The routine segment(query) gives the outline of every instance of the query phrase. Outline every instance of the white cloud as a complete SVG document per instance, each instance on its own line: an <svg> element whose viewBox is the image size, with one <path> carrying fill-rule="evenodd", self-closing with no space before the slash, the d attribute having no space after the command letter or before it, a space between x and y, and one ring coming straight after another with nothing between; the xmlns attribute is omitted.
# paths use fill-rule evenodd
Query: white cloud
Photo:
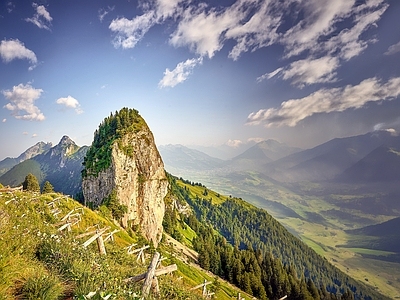
<svg viewBox="0 0 400 300"><path fill-rule="evenodd" d="M74 98L70 96L66 97L60 98L56 100L56 103L60 105L64 105L66 108L70 108L74 109L77 114L79 114L83 113L83 111L78 101Z"/></svg>
<svg viewBox="0 0 400 300"><path fill-rule="evenodd" d="M355 4L355 0L338 0L334 1L326 0L310 0L299 5L299 12L303 12L306 17L300 20L297 24L286 31L281 42L284 44L287 57L292 57L312 48L320 42L320 38L329 36L335 29L335 24L350 15L354 4Z"/></svg>
<svg viewBox="0 0 400 300"><path fill-rule="evenodd" d="M167 19L167 18L172 16L175 14L180 3L184 1L185 0L157 0L156 3L156 12L158 21L161 21Z"/></svg>
<svg viewBox="0 0 400 300"><path fill-rule="evenodd" d="M336 81L336 70L345 62L359 55L372 43L376 42L376 38L365 33L370 27L375 26L389 6L385 0L367 0L362 4L355 0L289 0L285 1L263 0L237 0L229 6L211 5L196 1L184 0L156 0L149 2L141 2L144 13L130 20L125 18L119 18L112 21L109 27L116 35L114 41L114 47L133 48L140 41L152 26L165 22L169 18L174 20L176 25L169 39L169 43L175 47L187 47L197 55L211 58L227 44L232 45L228 55L233 60L239 59L242 54L273 45L283 46L283 66L270 73L260 76L257 81L271 78L279 74L281 79L288 80L300 87L312 84ZM298 55L302 55L301 60L296 62Z"/></svg>
<svg viewBox="0 0 400 300"><path fill-rule="evenodd" d="M108 7L103 9L104 8L99 9L98 14L98 16L101 23L104 20L105 16L111 12L115 9L115 6L110 7L109 5Z"/></svg>
<svg viewBox="0 0 400 300"><path fill-rule="evenodd" d="M176 86L177 84L181 83L187 79L192 72L192 71L197 65L202 64L203 59L204 58L201 57L197 58L189 59L184 62L182 62L178 63L174 70L171 71L167 68L164 73L164 77L162 79L159 83L159 88L172 87Z"/></svg>
<svg viewBox="0 0 400 300"><path fill-rule="evenodd" d="M225 144L226 145L233 148L237 148L244 143L240 140L233 140L229 139Z"/></svg>
<svg viewBox="0 0 400 300"><path fill-rule="evenodd" d="M229 57L236 61L241 55L241 54L250 51L254 51L260 48L266 47L278 41L280 34L278 33L278 29L281 24L284 13L292 1L286 1L278 3L271 0L264 1L237 1L237 11L242 12L238 21L235 25L228 29L227 27L226 38L235 40L236 44L229 53Z"/></svg>
<svg viewBox="0 0 400 300"><path fill-rule="evenodd" d="M1 121L4 123L8 120L5 118Z"/></svg>
<svg viewBox="0 0 400 300"><path fill-rule="evenodd" d="M353 26L342 30L336 35L332 36L329 40L324 43L316 43L313 47L314 52L321 51L318 49L324 48L327 52L332 53L339 52L339 57L347 61L352 58L359 55L367 48L368 44L376 42L376 39L372 38L365 40L361 39L362 34L369 28L372 26L377 26L376 23L381 17L388 7L388 4L385 4L383 0L376 0L374 1L368 1L364 4L354 8L352 12Z"/></svg>
<svg viewBox="0 0 400 300"><path fill-rule="evenodd" d="M23 135L28 135L30 133L26 132L22 132Z"/></svg>
<svg viewBox="0 0 400 300"><path fill-rule="evenodd" d="M37 134L35 132L33 135L32 133L32 138L37 137Z"/></svg>
<svg viewBox="0 0 400 300"><path fill-rule="evenodd" d="M269 73L266 73L261 76L257 78L257 82L260 82L266 79L269 79L279 74L283 70L282 66L281 68L279 68Z"/></svg>
<svg viewBox="0 0 400 300"><path fill-rule="evenodd" d="M261 142L265 140L265 139L260 137L256 137L254 138L250 138L246 141L249 142L259 143Z"/></svg>
<svg viewBox="0 0 400 300"><path fill-rule="evenodd" d="M179 4L186 0L157 0L151 3L145 2L141 2L141 6L145 11L145 13L130 20L124 17L115 19L110 23L109 28L115 35L113 42L115 48L121 47L124 49L134 48L136 45L153 26L166 20L166 19L175 15L179 9ZM100 20L102 21L104 17L110 11L102 10L98 12Z"/></svg>
<svg viewBox="0 0 400 300"><path fill-rule="evenodd" d="M3 107L11 111L12 111L12 115L17 119L27 120L42 121L46 118L37 106L35 106L35 102L41 95L43 91L42 89L37 89L33 88L30 84L19 84L18 86L14 86L12 90L6 90L1 92L10 102Z"/></svg>
<svg viewBox="0 0 400 300"><path fill-rule="evenodd" d="M14 5L11 1L7 3L7 9L8 13L11 13L15 8L15 3Z"/></svg>
<svg viewBox="0 0 400 300"><path fill-rule="evenodd" d="M32 6L36 9L36 13L34 14L32 18L30 18L24 19L28 22L32 23L41 29L43 29L50 30L49 26L51 26L51 23L53 19L50 15L50 14L43 5L39 5L33 2Z"/></svg>
<svg viewBox="0 0 400 300"><path fill-rule="evenodd" d="M154 25L155 21L155 16L154 11L150 11L142 15L138 16L131 20L124 18L118 18L113 20L109 26L110 30L116 33L113 43L115 48L121 47L124 49L134 48L136 44L140 41L150 28Z"/></svg>
<svg viewBox="0 0 400 300"><path fill-rule="evenodd" d="M336 74L335 70L339 67L339 59L335 57L326 56L316 59L306 59L295 61L288 66L284 68L279 68L274 71L270 73L267 73L257 78L257 81L260 82L265 79L269 79L277 75L285 80L292 79L292 84L303 88L304 86L317 83L332 82L336 81Z"/></svg>
<svg viewBox="0 0 400 300"><path fill-rule="evenodd" d="M176 30L172 35L170 41L171 44L176 47L187 46L196 53L202 56L208 55L209 58L212 58L216 52L222 49L224 40L223 34L230 28L236 26L244 16L236 3L230 7L220 12L216 10L207 10L206 5L201 5L198 7L192 7L184 11L184 12Z"/></svg>
<svg viewBox="0 0 400 300"><path fill-rule="evenodd" d="M384 130L388 132L393 136L398 136L398 132L393 128L389 128L387 129Z"/></svg>
<svg viewBox="0 0 400 300"><path fill-rule="evenodd" d="M282 72L282 77L284 80L293 79L292 84L297 85L301 88L307 85L318 83L329 82L335 81L335 77L336 75L335 71L339 66L339 60L334 57L325 56L321 58L315 59L309 59L299 60L292 63Z"/></svg>
<svg viewBox="0 0 400 300"><path fill-rule="evenodd" d="M387 55L392 55L396 53L400 52L400 42L399 42L395 44L390 46L388 49L384 54Z"/></svg>
<svg viewBox="0 0 400 300"><path fill-rule="evenodd" d="M257 112L252 113L248 116L247 125L253 125L263 124L267 127L274 127L287 126L294 127L300 121L314 114L318 113L341 112L351 108L355 109L363 107L367 103L371 101L375 101L392 100L400 95L400 77L390 79L386 84L381 82L376 78L367 79L354 86L349 85L342 88L322 89L303 98L299 99L294 99L283 102L279 108L262 109Z"/></svg>
<svg viewBox="0 0 400 300"><path fill-rule="evenodd" d="M15 59L28 59L31 65L30 70L37 66L37 58L34 52L26 48L24 44L17 39L13 40L13 39L9 40L2 40L0 44L0 55L3 61L7 63L10 62Z"/></svg>

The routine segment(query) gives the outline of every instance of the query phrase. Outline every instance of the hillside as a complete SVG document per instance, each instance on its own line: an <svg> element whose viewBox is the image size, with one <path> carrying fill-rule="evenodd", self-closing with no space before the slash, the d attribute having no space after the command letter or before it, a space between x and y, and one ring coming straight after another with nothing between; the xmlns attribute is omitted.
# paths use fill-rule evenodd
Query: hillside
<svg viewBox="0 0 400 300"><path fill-rule="evenodd" d="M371 251L365 251L361 254L367 257L373 257L375 258L380 255L384 255L384 259L386 260L400 263L400 235L399 230L400 222L400 218L395 218L379 224L367 226L362 228L347 231L353 238L345 245L342 247L365 249Z"/></svg>
<svg viewBox="0 0 400 300"><path fill-rule="evenodd" d="M45 181L49 181L53 186L56 191L74 196L81 191L81 178L82 162L88 148L87 146L80 147L75 144L68 136L64 136L57 145L18 164L0 177L0 182L4 185L16 186L21 184L27 174L30 173L34 174L38 179L41 186Z"/></svg>
<svg viewBox="0 0 400 300"><path fill-rule="evenodd" d="M0 247L1 251L0 262L0 299L73 299L140 299L143 282L135 283L125 281L125 279L145 272L156 249L151 248L144 251L145 262L142 264L138 252L129 254L127 248L134 243L133 249L147 245L147 241L131 230L126 231L115 223L111 216L110 210L105 206L101 206L98 211L92 211L67 196L55 193L39 195L26 192L4 192L0 193ZM201 289L189 290L205 280L213 284L207 285L207 290L214 291L217 299L231 299L241 293L246 299L250 299L246 294L189 263L183 263L188 260L171 244L163 243L158 249L164 258L162 262L164 266L177 264L177 270L169 276L159 276L160 299L201 299ZM86 247L82 245L101 228L108 228L104 235L106 254L101 256L95 241ZM113 232L113 238L106 241L106 237Z"/></svg>
<svg viewBox="0 0 400 300"><path fill-rule="evenodd" d="M307 299L318 299L313 295L311 286L317 287L320 299L330 299L326 294L353 291L356 299L381 299L385 298L363 284L352 279L334 267L298 239L291 234L265 211L257 208L240 199L223 196L199 184L172 178L170 182L175 195L181 206L187 203L195 211L196 220L192 216L184 217L185 225L193 229L199 236L191 241L194 247L199 253L199 261L200 265L218 275L229 280L246 291L261 299L281 297L288 293L289 297L295 299L301 294ZM273 274L275 282L271 280L265 268L276 268ZM215 230L223 236L212 234ZM271 265L271 257L277 264ZM210 229L203 224L210 224ZM308 286L305 291L301 286ZM249 276L249 283L245 282Z"/></svg>
<svg viewBox="0 0 400 300"><path fill-rule="evenodd" d="M330 262L354 278L364 281L392 298L399 297L400 285L398 280L400 273L399 259L392 255L395 251L374 250L371 241L376 241L376 236L363 243L367 236L360 234L349 234L346 230L378 224L400 216L400 194L398 157L400 138L386 131L375 131L363 135L335 139L310 149L301 151L263 165L248 164L244 163L242 169L219 168L211 172L180 171L177 175L205 185L224 194L241 197L255 206L265 209L291 232L300 238ZM352 247L343 248L344 244ZM350 174L346 177L340 178L345 174ZM374 251L374 255L366 254Z"/></svg>

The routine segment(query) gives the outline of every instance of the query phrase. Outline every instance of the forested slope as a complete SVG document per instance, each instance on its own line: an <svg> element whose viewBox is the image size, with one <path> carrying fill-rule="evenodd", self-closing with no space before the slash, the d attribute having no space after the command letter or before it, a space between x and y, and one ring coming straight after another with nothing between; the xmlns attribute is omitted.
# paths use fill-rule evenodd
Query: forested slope
<svg viewBox="0 0 400 300"><path fill-rule="evenodd" d="M193 240L193 246L199 253L199 262L202 267L228 280L245 291L261 299L278 299L286 295L291 299L336 299L340 294L342 299L385 299L382 295L364 285L350 278L319 255L290 233L264 210L255 207L238 198L225 197L209 190L200 184L196 184L170 177L170 182L173 193L180 201L189 203L195 214L180 217L198 234Z"/></svg>

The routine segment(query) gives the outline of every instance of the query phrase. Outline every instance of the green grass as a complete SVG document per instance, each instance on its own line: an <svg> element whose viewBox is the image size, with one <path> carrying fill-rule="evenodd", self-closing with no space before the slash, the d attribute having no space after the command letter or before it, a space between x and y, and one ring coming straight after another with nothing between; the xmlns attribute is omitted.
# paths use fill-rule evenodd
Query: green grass
<svg viewBox="0 0 400 300"><path fill-rule="evenodd" d="M322 256L324 256L326 251L324 250L322 246L310 239L304 236L302 236L302 240L317 253Z"/></svg>
<svg viewBox="0 0 400 300"><path fill-rule="evenodd" d="M211 200L213 204L220 204L224 202L228 197L220 194L203 186L196 185L192 185L187 183L185 183L179 180L177 180L177 182L179 186L188 188L190 192L191 192L193 196L197 196L200 198Z"/></svg>
<svg viewBox="0 0 400 300"><path fill-rule="evenodd" d="M56 193L42 195L23 192L0 193L0 299L4 300L20 298L25 299L63 299L70 298L81 299L90 292L98 291L94 299L101 299L100 295L113 294L112 299L139 299L141 291L141 283L135 284L124 283L123 279L145 272L154 249L147 251L146 264L137 261L136 255L128 255L125 247L133 243L143 244L147 242L132 232L128 232L116 225L107 210L92 211L70 198ZM195 285L202 283L204 279L215 281L213 276L196 266L188 265L180 260L181 253L162 243L158 249L167 260L164 264L177 263L178 271L171 276L166 275L159 278L161 294L160 299L202 299L200 291L196 293L190 290ZM81 246L90 236L77 239L77 235L95 230L96 226L101 228L107 226L112 230L119 229L113 242L105 242L107 256L100 256L95 241L85 249ZM80 222L73 226L71 232L58 230L62 224L61 219L72 210L83 213ZM218 299L229 299L241 291L222 281L215 286ZM184 229L181 226L180 231L190 245L195 233L188 227ZM61 212L56 216L52 215L51 209L56 208ZM48 205L52 200L56 203L54 207Z"/></svg>
<svg viewBox="0 0 400 300"><path fill-rule="evenodd" d="M189 226L185 226L185 228L182 227L180 223L179 223L177 227L177 229L183 238L180 242L189 247L189 248L193 248L193 243L192 245L193 238L197 236L197 235Z"/></svg>
<svg viewBox="0 0 400 300"><path fill-rule="evenodd" d="M397 253L394 252L391 252L387 251L377 250L362 248L346 248L346 249L355 253L370 255L377 256L382 256L386 257Z"/></svg>

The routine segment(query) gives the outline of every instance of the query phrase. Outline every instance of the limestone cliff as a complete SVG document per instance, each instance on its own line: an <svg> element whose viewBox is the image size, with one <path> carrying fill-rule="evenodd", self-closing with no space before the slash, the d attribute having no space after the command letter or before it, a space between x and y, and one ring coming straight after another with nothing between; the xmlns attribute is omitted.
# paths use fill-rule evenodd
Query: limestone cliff
<svg viewBox="0 0 400 300"><path fill-rule="evenodd" d="M82 190L87 205L99 206L114 190L120 204L126 205L127 211L121 220L124 227L129 227L139 228L143 236L152 241L156 247L162 236L162 225L165 209L164 198L167 193L168 185L163 162L154 142L152 133L142 118L136 113L135 118L122 117L123 113L120 111L106 119L95 134L95 139L88 153L92 158L85 158L85 171L83 175ZM102 130L102 125L106 126L110 125L108 136L100 137ZM93 147L104 153L97 158ZM101 168L96 167L99 163L103 164ZM115 134L112 133L115 128ZM129 122L133 122L132 126Z"/></svg>

